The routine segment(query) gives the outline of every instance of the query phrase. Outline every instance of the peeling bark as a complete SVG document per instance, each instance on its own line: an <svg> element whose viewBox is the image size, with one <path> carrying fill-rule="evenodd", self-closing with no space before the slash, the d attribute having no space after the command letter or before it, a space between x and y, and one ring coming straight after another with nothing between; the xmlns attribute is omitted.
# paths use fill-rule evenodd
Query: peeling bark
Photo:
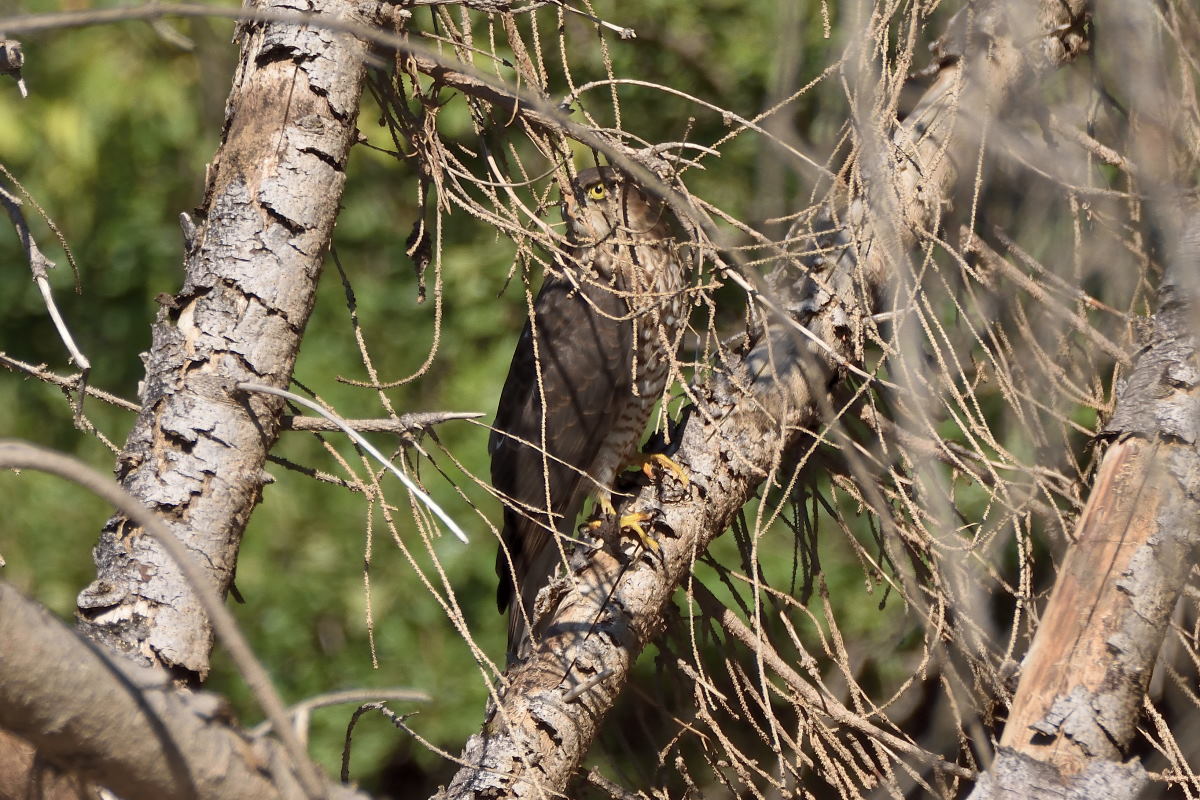
<svg viewBox="0 0 1200 800"><path fill-rule="evenodd" d="M123 486L155 511L209 567L211 578L222 594L229 589L242 532L260 495L265 457L277 437L282 400L237 394L233 387L242 380L287 386L309 314L345 179L344 166L357 132L355 126L367 45L349 34L293 24L246 24L241 27L242 55L228 102L223 142L210 167L198 229L187 250L183 288L158 312L141 392L142 409L116 466ZM98 578L77 597L81 630L95 640L146 663L162 663L184 682L201 682L208 673L212 634L204 613L169 558L119 514L107 522L94 553ZM314 4L314 13L355 19L355 6L342 0L328 0ZM262 3L261 8L291 10L284 3Z"/></svg>
<svg viewBox="0 0 1200 800"><path fill-rule="evenodd" d="M1110 761L1096 761L1091 763L1079 774L1068 780L1050 765L1005 747L1001 747L991 768L982 775L971 798L987 798L991 800L1029 800L1033 798L1052 798L1056 800L1095 800L1099 798L1135 798L1148 781L1144 771L1135 764L1122 764Z"/></svg>
<svg viewBox="0 0 1200 800"><path fill-rule="evenodd" d="M1200 548L1200 375L1196 339L1192 326L1193 306L1183 289L1168 280L1162 287L1152 333L1118 399L1117 410L1103 432L1116 440L1106 453L1090 497L1042 618L1042 624L1023 664L1020 682L1000 744L1057 772L1070 784L1096 762L1121 763L1135 734L1144 695L1171 616ZM977 800L1008 795L990 794L983 783L972 796ZM1195 269L1195 259L1179 268Z"/></svg>

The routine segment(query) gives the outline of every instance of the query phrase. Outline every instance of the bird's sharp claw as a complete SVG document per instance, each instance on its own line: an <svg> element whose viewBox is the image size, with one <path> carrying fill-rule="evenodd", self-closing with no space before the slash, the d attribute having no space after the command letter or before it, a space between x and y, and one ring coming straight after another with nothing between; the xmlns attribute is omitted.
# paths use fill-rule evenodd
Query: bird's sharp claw
<svg viewBox="0 0 1200 800"><path fill-rule="evenodd" d="M650 512L637 512L623 515L618 518L618 528L622 531L629 531L636 535L646 549L657 552L660 548L658 542L642 527L643 523L649 522L654 518L654 514ZM603 497L596 502L602 516L587 523L588 529L595 530L602 526L606 520L617 515L610 499Z"/></svg>
<svg viewBox="0 0 1200 800"><path fill-rule="evenodd" d="M638 512L622 516L619 520L620 530L628 530L634 533L648 550L657 551L661 548L656 540L640 525L652 519L653 515L648 512Z"/></svg>
<svg viewBox="0 0 1200 800"><path fill-rule="evenodd" d="M662 452L641 456L641 470L649 479L653 479L655 464L661 469L671 472L685 486L690 485L690 477L681 465Z"/></svg>
<svg viewBox="0 0 1200 800"><path fill-rule="evenodd" d="M588 530L594 530L602 526L606 519L616 516L616 511L610 499L607 495L601 495L596 502L596 508L599 512L597 518L590 520L587 524Z"/></svg>

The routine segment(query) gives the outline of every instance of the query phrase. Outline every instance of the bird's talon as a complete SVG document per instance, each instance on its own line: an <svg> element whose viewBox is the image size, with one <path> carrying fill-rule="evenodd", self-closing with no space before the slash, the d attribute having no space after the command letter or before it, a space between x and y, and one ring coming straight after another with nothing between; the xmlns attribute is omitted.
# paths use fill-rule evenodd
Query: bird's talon
<svg viewBox="0 0 1200 800"><path fill-rule="evenodd" d="M586 524L587 529L594 531L602 526L606 520L616 516L616 511L609 497L602 496L597 499L595 508L593 513L597 514L596 518L589 520Z"/></svg>
<svg viewBox="0 0 1200 800"><path fill-rule="evenodd" d="M654 517L650 512L638 512L622 516L619 520L620 530L627 530L635 534L646 549L657 552L660 548L658 542L640 524L649 521Z"/></svg>
<svg viewBox="0 0 1200 800"><path fill-rule="evenodd" d="M654 453L641 456L641 470L648 479L653 479L655 466L659 468L670 472L685 486L690 485L690 477L681 465L663 453Z"/></svg>

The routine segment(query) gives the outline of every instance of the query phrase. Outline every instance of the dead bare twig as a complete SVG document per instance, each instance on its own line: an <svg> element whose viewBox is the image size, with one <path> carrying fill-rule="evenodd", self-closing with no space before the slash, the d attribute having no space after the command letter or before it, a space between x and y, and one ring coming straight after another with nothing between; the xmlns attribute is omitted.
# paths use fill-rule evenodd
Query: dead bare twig
<svg viewBox="0 0 1200 800"><path fill-rule="evenodd" d="M59 335L71 358L80 371L76 384L75 418L78 427L82 421L83 400L86 395L87 381L91 368L91 363L78 347L55 302L48 278L48 271L56 266L40 250L32 236L21 210L21 200L0 184L0 202L5 208L22 244L35 282L42 296L43 301Z"/></svg>

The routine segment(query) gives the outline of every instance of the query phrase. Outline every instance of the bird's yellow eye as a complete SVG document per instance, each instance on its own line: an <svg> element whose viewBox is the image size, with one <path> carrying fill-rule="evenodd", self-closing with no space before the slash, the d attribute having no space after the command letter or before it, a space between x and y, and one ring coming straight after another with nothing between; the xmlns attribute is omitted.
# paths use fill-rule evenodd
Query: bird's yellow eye
<svg viewBox="0 0 1200 800"><path fill-rule="evenodd" d="M601 200L605 198L607 193L603 183L595 183L587 188L587 194L589 198L596 200Z"/></svg>

